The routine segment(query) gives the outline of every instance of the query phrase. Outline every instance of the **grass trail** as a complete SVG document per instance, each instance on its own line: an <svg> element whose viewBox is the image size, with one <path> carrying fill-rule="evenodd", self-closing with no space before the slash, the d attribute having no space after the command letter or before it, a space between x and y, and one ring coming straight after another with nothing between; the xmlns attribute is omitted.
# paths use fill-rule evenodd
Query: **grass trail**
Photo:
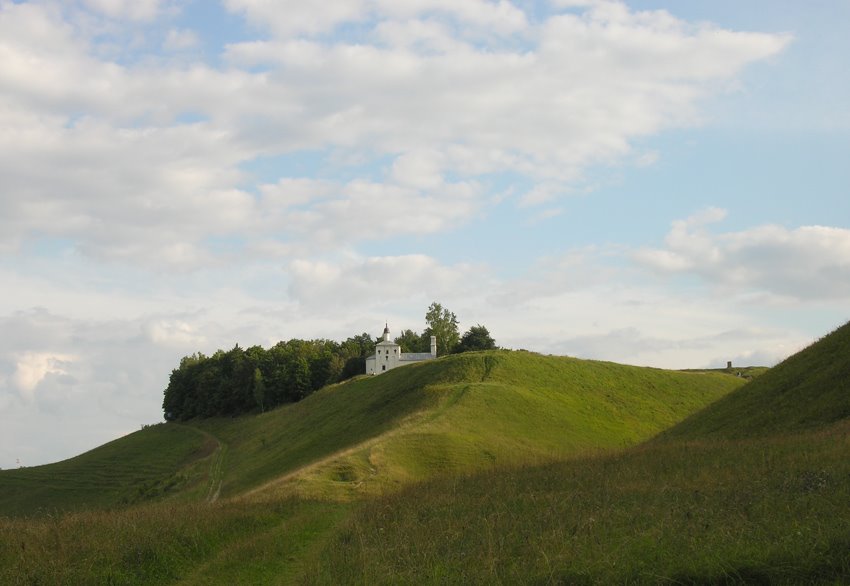
<svg viewBox="0 0 850 586"><path fill-rule="evenodd" d="M178 586L203 586L220 585L225 586L262 584L267 585L295 583L297 577L305 572L309 564L321 562L317 557L336 528L349 512L349 506L311 501L303 501L293 508L289 515L281 517L278 523L231 542L211 559L194 569L191 574L177 581Z"/></svg>

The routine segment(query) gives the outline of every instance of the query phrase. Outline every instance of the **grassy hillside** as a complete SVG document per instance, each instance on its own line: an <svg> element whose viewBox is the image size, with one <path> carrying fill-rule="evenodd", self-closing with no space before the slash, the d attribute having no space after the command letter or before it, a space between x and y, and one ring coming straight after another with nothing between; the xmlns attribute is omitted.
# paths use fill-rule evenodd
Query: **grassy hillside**
<svg viewBox="0 0 850 586"><path fill-rule="evenodd" d="M720 373L682 373L518 352L485 352L446 357L323 389L301 402L255 417L191 422L194 427L163 424L132 435L64 463L7 473L0 480L7 488L5 510L40 507L66 509L85 506L112 506L125 502L169 499L106 512L84 511L19 520L0 517L0 583L42 583L225 584L240 583L288 583L314 579L312 564L336 538L346 541L345 517L369 501L346 504L335 499L379 493L393 494L415 481L448 476L454 483L478 470L509 478L508 467L620 449L638 443L742 384L738 378ZM23 499L20 487L43 484L52 478L50 491ZM222 499L207 506L185 501L200 500L220 489Z"/></svg>
<svg viewBox="0 0 850 586"><path fill-rule="evenodd" d="M774 388L758 392L793 398L803 388L808 393L747 433L705 433L640 443L719 397L744 395L742 379L722 373L673 372L517 352L487 352L448 357L322 390L301 403L255 417L192 423L221 442L220 457L202 461L228 498L206 506L168 501L104 513L84 512L22 520L0 518L0 583L231 584L235 583L380 584L388 583L757 584L850 583L850 418L843 418L840 367L813 388L803 375L783 393ZM825 371L841 357L830 335L825 358L817 354L775 380L785 383L819 363ZM733 410L738 426L762 416L748 399ZM351 495L369 496L347 504L332 499ZM744 388L749 389L772 376L770 370ZM817 405L806 415L800 402Z"/></svg>
<svg viewBox="0 0 850 586"><path fill-rule="evenodd" d="M519 352L489 352L457 355L399 368L376 377L365 377L323 389L303 401L258 416L194 421L187 425L165 424L151 427L64 462L40 467L0 472L0 515L20 515L40 511L112 507L165 498L196 500L214 496L231 497L247 494L253 499L268 499L293 494L309 497L343 499L368 493L379 493L445 473L467 473L496 466L541 462L592 451L619 448L641 442L735 388L741 380L721 373L683 373Z"/></svg>
<svg viewBox="0 0 850 586"><path fill-rule="evenodd" d="M209 458L217 449L217 442L208 435L190 427L171 424L162 424L149 427L104 445L74 458L53 464L21 469L0 471L0 515L15 516L44 512L111 507L158 499L180 493L187 496L204 494L209 471Z"/></svg>
<svg viewBox="0 0 850 586"><path fill-rule="evenodd" d="M367 501L330 540L301 581L314 584L846 584L850 581L850 420L813 432L747 440L652 444L617 453L521 469L492 470L473 477L440 479Z"/></svg>
<svg viewBox="0 0 850 586"><path fill-rule="evenodd" d="M25 519L0 518L0 585L57 584L65 585L138 584L159 585L168 584L285 584L294 582L294 576L303 571L303 563L347 512L345 505L289 499L273 503L254 504L234 503L153 503L112 511L85 511Z"/></svg>
<svg viewBox="0 0 850 586"><path fill-rule="evenodd" d="M520 469L500 469L466 478L438 479L369 501L343 526L304 580L310 583L500 583L771 584L850 583L850 385L850 325L846 325L661 435L662 439L620 452Z"/></svg>
<svg viewBox="0 0 850 586"><path fill-rule="evenodd" d="M846 418L850 417L850 322L829 334L807 348L787 359L761 376L664 433L662 439L734 438L760 436L818 428Z"/></svg>
<svg viewBox="0 0 850 586"><path fill-rule="evenodd" d="M324 389L301 402L257 417L200 421L193 424L219 438L228 448L221 496L235 496L250 491L250 498L269 499L293 493L312 498L348 498L366 493L380 493L444 473L467 473L492 466L545 461L592 451L620 448L641 442L734 389L744 381L724 373L683 373L519 352L492 351L449 356L436 361L421 363Z"/></svg>

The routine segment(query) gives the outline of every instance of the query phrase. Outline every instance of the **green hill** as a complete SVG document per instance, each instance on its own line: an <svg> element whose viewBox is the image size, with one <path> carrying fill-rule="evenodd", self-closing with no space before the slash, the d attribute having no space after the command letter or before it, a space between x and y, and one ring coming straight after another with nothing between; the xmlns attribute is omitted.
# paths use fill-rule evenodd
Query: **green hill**
<svg viewBox="0 0 850 586"><path fill-rule="evenodd" d="M517 352L494 351L455 355L328 387L299 402L261 415L153 426L70 460L38 468L0 472L0 582L23 583L290 583L310 575L312 561L326 556L325 547L346 536L349 517L371 502L416 486L421 481L457 483L479 471L511 478L510 468L567 458L587 460L592 454L617 453L648 438L743 384L739 378L721 373L685 373ZM2 518L40 511L49 514L23 519ZM436 510L421 508L422 520ZM363 496L350 504L338 501ZM70 514L62 510L90 508Z"/></svg>
<svg viewBox="0 0 850 586"><path fill-rule="evenodd" d="M741 385L739 378L720 373L685 373L521 352L493 351L454 355L327 387L301 401L260 415L156 425L72 459L47 466L0 472L0 515L28 514L38 510L71 510L86 507L112 507L165 498L192 500L221 496L267 500L293 494L309 497L339 499L381 493L440 474L467 473L496 466L542 462L578 454L627 447L647 439Z"/></svg>
<svg viewBox="0 0 850 586"><path fill-rule="evenodd" d="M149 427L62 462L42 466L0 471L0 515L15 516L92 508L109 508L178 495L189 498L204 496L208 488L210 456L214 454L218 445L212 437L194 428L171 424L162 424Z"/></svg>
<svg viewBox="0 0 850 586"><path fill-rule="evenodd" d="M319 584L717 584L850 584L850 419L820 431L732 441L651 443L616 453L516 469L497 469L466 478L438 479L364 502L314 557L298 583Z"/></svg>
<svg viewBox="0 0 850 586"><path fill-rule="evenodd" d="M850 324L849 322L776 366L739 389L662 434L663 440L678 439L737 438L772 435L821 428L850 417Z"/></svg>
<svg viewBox="0 0 850 586"><path fill-rule="evenodd" d="M492 351L455 355L398 369L323 389L301 402L256 417L200 421L193 424L218 438L228 449L221 494L227 496L245 495L253 499L269 499L291 494L314 498L345 499L368 493L377 494L442 474L468 473L498 466L543 462L584 453L621 448L644 441L742 384L741 379L724 374L701 374L676 372L520 352Z"/></svg>
<svg viewBox="0 0 850 586"><path fill-rule="evenodd" d="M166 430L188 439L192 433L207 448L172 456L162 470L183 469L186 490L153 491L152 502L106 512L90 511L25 519L0 519L0 582L33 583L231 584L236 583L358 583L781 584L848 583L850 576L850 418L847 414L846 369L848 325L750 382L722 372L674 372L518 352L488 352L451 356L326 388L300 402L258 416L190 422L194 429L166 424L145 431L154 445ZM210 504L184 503L218 493L224 498ZM131 435L119 442L142 443ZM151 454L139 459L152 468Z"/></svg>
<svg viewBox="0 0 850 586"><path fill-rule="evenodd" d="M787 431L786 423L799 406L788 406L775 433L765 423L744 437L707 434L647 442L643 441L719 399L741 395L742 379L719 372L674 372L518 352L487 352L453 356L326 388L300 402L259 416L190 422L194 429L166 424L140 433L192 433L210 444L200 452L187 452L187 491L165 492L151 502L106 512L90 511L25 519L0 519L0 582L33 583L231 584L236 583L397 583L744 584L846 583L850 576L850 539L845 525L850 512L850 418L838 419L841 395L824 386L841 382L840 369L822 381L818 397L834 397L832 407L816 398L806 402L820 405ZM188 503L219 491L223 498L212 504ZM803 372L824 359L818 356L799 367ZM735 412L738 423L759 414ZM771 377L770 370L743 389ZM793 388L810 386L804 375ZM788 381L796 369L775 380Z"/></svg>
<svg viewBox="0 0 850 586"><path fill-rule="evenodd" d="M846 584L850 578L850 417L850 323L661 434L660 438L624 451L517 469L501 469L462 479L437 479L367 502L330 541L304 577L309 583L441 583L449 581L469 583L684 584Z"/></svg>

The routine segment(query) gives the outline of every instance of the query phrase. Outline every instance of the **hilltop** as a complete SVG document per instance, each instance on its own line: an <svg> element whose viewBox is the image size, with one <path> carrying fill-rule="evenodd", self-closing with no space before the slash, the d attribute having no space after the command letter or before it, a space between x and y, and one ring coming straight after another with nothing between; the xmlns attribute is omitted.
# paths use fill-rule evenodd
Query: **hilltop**
<svg viewBox="0 0 850 586"><path fill-rule="evenodd" d="M662 434L664 440L683 439L735 438L766 436L778 433L792 433L826 427L833 423L850 417L850 323L847 323L743 386Z"/></svg>

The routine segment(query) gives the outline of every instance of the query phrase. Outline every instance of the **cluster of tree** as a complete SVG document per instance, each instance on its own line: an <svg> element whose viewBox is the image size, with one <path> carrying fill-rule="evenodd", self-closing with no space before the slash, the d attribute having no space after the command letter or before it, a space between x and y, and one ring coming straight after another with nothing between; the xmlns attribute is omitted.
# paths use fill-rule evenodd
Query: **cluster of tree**
<svg viewBox="0 0 850 586"><path fill-rule="evenodd" d="M328 340L291 340L279 343L267 350L259 346L243 349L237 345L229 351L218 350L211 357L198 353L183 358L178 368L173 370L164 393L163 408L166 421L186 420L198 417L231 416L258 410L263 411L287 403L298 401L325 385L341 381L365 372L365 358L374 354L376 342L369 334L364 333L350 338L341 343ZM474 326L461 336L458 330L458 321L454 313L435 302L429 307L425 317L427 326L421 335L406 329L395 340L404 352L430 352L430 336L437 336L439 355L466 351L493 349L496 345L486 328L480 325Z"/></svg>
<svg viewBox="0 0 850 586"><path fill-rule="evenodd" d="M197 353L183 358L178 368L172 371L168 385L164 392L163 409L166 420L187 420L197 417L230 416L257 410L263 411L285 403L298 401L323 386L349 378L365 371L365 358L374 353L375 342L369 334L364 333L340 343L327 340L306 340L294 339L279 343L267 350L259 346L243 349L237 345L229 351L220 350L210 356Z"/></svg>
<svg viewBox="0 0 850 586"><path fill-rule="evenodd" d="M436 336L437 340L438 354L442 355L447 354L479 350L495 349L497 346L486 327L479 324L472 327L461 336L459 332L457 316L439 303L435 302L429 306L425 319L427 326L420 335L409 329L403 330L399 336L394 339L395 343L401 345L401 352L430 352L430 336Z"/></svg>

